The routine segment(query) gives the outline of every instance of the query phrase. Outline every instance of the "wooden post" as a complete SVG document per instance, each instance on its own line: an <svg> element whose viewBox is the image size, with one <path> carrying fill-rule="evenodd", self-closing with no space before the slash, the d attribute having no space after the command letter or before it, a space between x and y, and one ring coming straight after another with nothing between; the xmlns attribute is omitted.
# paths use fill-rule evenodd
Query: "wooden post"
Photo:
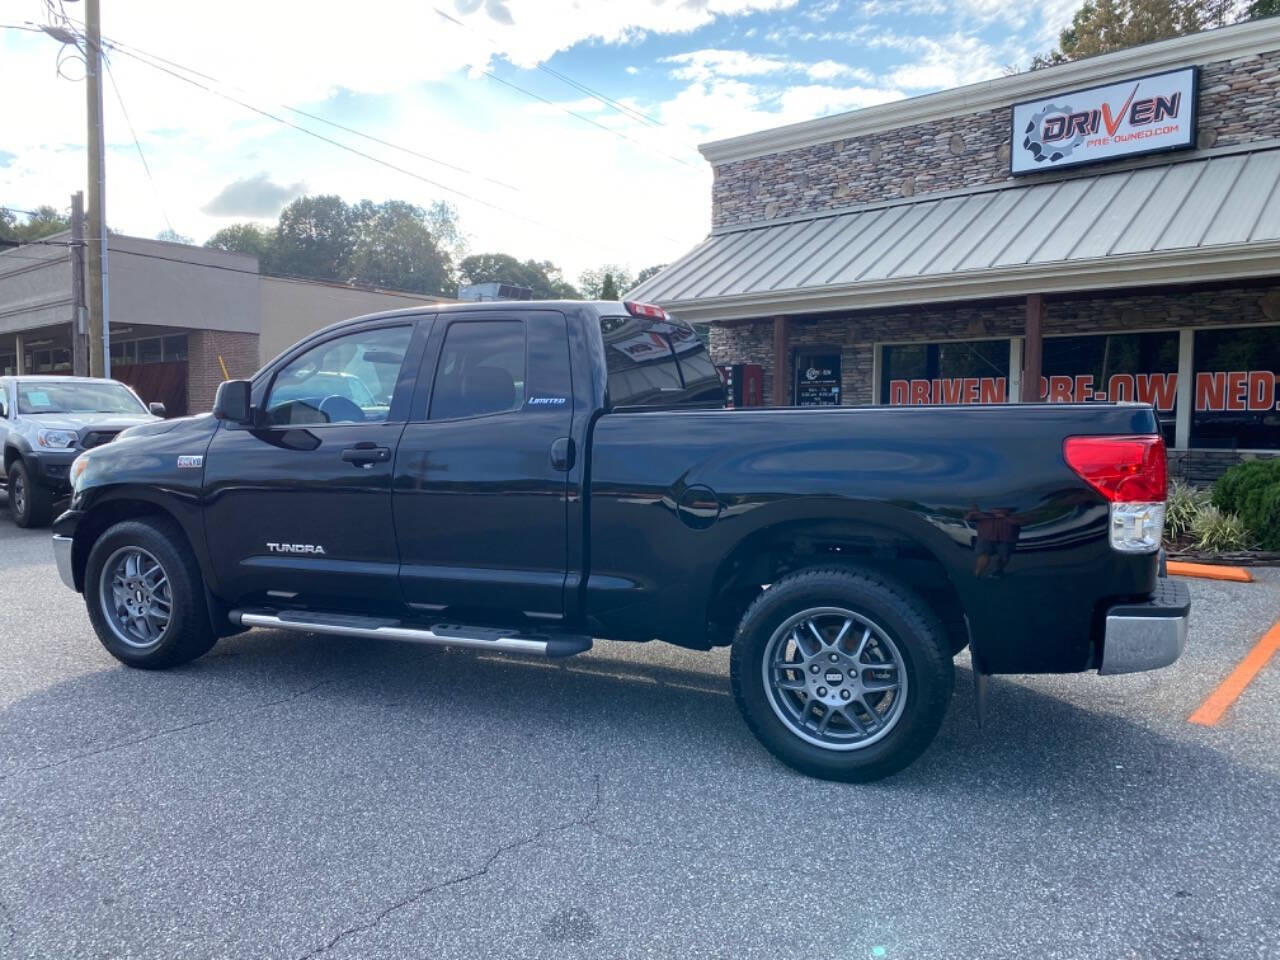
<svg viewBox="0 0 1280 960"><path fill-rule="evenodd" d="M1023 364L1021 394L1023 402L1039 402L1043 400L1041 384L1044 306L1042 294L1031 294L1026 297L1026 310L1025 337L1023 345Z"/></svg>
<svg viewBox="0 0 1280 960"><path fill-rule="evenodd" d="M78 191L71 197L71 212L72 309L71 332L73 367L73 376L89 376L87 329L86 325L84 223L83 194Z"/></svg>
<svg viewBox="0 0 1280 960"><path fill-rule="evenodd" d="M774 317L773 340L774 370L772 402L774 406L787 406L788 390L793 373L788 362L788 321L786 317Z"/></svg>

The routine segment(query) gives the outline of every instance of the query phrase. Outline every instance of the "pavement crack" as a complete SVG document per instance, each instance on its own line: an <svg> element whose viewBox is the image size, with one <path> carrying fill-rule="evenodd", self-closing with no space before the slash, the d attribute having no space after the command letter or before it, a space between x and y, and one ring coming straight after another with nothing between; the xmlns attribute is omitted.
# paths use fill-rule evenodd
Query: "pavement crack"
<svg viewBox="0 0 1280 960"><path fill-rule="evenodd" d="M325 944L302 955L298 960L311 960L326 953L351 936L373 929L393 913L417 903L439 891L466 883L484 876L505 854L577 827L590 827L602 804L601 775L594 774L594 796L588 809L583 815L553 827L543 827L531 834L502 844L486 857L478 867L469 871L417 889L388 905L369 918L344 929L335 935Z"/></svg>
<svg viewBox="0 0 1280 960"><path fill-rule="evenodd" d="M139 737L107 744L97 748L70 755L49 763L28 767L0 777L2 783L21 775L31 774L55 768L77 761L133 746L156 739L238 717L255 715L271 708L289 703L312 693L333 681L327 679L288 696L261 703L244 711L220 714L172 727L165 728Z"/></svg>

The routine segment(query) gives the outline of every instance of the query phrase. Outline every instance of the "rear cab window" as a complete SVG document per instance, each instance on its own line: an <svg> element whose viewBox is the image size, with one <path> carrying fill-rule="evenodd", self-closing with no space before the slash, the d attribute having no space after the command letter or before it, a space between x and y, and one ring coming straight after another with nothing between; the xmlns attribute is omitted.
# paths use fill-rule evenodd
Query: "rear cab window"
<svg viewBox="0 0 1280 960"><path fill-rule="evenodd" d="M721 407L725 404L723 383L702 340L691 326L673 319L663 322L632 316L604 316L600 321L606 363L608 400L611 407L652 407L678 405Z"/></svg>

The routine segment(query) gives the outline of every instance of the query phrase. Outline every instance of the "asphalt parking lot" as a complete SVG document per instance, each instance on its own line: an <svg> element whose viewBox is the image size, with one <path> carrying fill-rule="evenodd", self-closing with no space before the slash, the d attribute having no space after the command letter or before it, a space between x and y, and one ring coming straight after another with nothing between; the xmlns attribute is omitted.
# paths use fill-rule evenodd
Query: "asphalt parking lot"
<svg viewBox="0 0 1280 960"><path fill-rule="evenodd" d="M1189 725L1187 718L1280 615L1280 570L1259 570L1257 584L1193 582L1194 623L1186 656L1169 670L1131 677L994 678L988 726L976 728L968 660L960 656L955 701L936 744L909 770L877 785L845 786L808 780L779 765L751 738L728 693L727 656L607 643L572 661L551 664L464 652L257 631L223 641L204 659L165 674L123 669L98 646L79 601L56 577L45 531L19 531L4 515L0 529L0 957L28 957L451 957L1226 958L1280 956L1280 657L1265 667L1216 728Z"/></svg>

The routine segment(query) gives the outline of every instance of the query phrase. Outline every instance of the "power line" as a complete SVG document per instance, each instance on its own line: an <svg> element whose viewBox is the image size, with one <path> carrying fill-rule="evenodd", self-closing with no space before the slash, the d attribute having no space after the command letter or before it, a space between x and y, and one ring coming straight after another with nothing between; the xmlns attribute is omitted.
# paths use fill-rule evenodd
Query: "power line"
<svg viewBox="0 0 1280 960"><path fill-rule="evenodd" d="M176 233L170 220L158 187L144 153L139 139L134 128L119 88L109 59L104 52L102 59L113 90L133 140L142 165L163 218L170 233Z"/></svg>
<svg viewBox="0 0 1280 960"><path fill-rule="evenodd" d="M568 232L561 227L545 223L452 187L305 127L211 87L105 40L104 44L139 62L285 126L431 186L536 226L562 233L581 241L585 239Z"/></svg>
<svg viewBox="0 0 1280 960"><path fill-rule="evenodd" d="M522 192L518 186L442 160L419 151L384 139L290 105L281 103L281 107L290 112L404 153L457 172L474 177L515 192ZM131 50L136 53L219 85L246 92L241 88L195 69L158 55L104 36L104 41L125 53Z"/></svg>
<svg viewBox="0 0 1280 960"><path fill-rule="evenodd" d="M665 126L661 120L618 101L542 63L538 63L536 68L587 94L600 102L634 118L656 126ZM475 33L496 48L501 49L500 44L481 33L472 26L452 16L438 7L433 7L434 12L444 19L462 28Z"/></svg>
<svg viewBox="0 0 1280 960"><path fill-rule="evenodd" d="M503 85L522 93L531 98L555 107L572 116L602 130L638 146L647 151L652 150L649 146L617 130L598 122L559 103L500 77L491 71L481 68L481 72L490 78ZM696 166L674 155L659 151L660 155L691 168Z"/></svg>

